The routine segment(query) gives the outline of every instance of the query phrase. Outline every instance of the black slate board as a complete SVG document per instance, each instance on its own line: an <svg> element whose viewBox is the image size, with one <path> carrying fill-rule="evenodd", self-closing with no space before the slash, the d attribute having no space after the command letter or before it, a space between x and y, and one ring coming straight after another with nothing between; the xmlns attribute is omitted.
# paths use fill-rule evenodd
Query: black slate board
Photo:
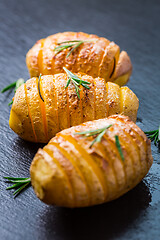
<svg viewBox="0 0 160 240"><path fill-rule="evenodd" d="M96 0L82 0L78 1L72 0L68 1L62 0L55 1L47 0L32 1L16 0L0 0L0 89L19 78L20 77L29 78L28 72L25 63L25 55L29 48L39 39L60 31L82 31L99 35L114 41L120 45L121 49L125 49L131 57L134 69L131 79L128 85L137 95L140 101L140 107L138 115L138 125L144 130L156 129L160 122L160 113L159 109L160 99L160 67L159 63L160 49L159 45L160 41L160 2L155 0L149 1L136 1L114 0L110 1ZM154 159L154 163L148 175L137 187L116 201L99 206L82 209L77 209L73 210L44 205L38 200L31 187L14 200L10 191L5 191L6 183L1 182L0 215L0 239L4 240L51 239L57 240L76 239L98 239L102 240L113 239L123 240L128 239L149 239L160 240L160 154L157 149L152 143L152 151ZM10 109L7 105L11 98L13 93L8 93L4 94L0 94L0 156L1 176L28 176L30 163L39 146L19 139L9 128L8 123Z"/></svg>

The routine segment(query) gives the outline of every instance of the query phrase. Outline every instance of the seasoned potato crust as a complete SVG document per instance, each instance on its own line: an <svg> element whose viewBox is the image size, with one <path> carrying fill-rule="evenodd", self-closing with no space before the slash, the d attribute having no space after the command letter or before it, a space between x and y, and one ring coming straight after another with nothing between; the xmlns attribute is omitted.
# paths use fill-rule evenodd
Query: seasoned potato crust
<svg viewBox="0 0 160 240"><path fill-rule="evenodd" d="M91 34L87 34L82 32L66 32L62 33L58 33L50 36L45 39L39 40L28 52L26 57L26 61L29 72L31 77L37 77L41 73L47 75L61 73L63 73L63 66L73 72L83 72L94 77L101 77L108 81L117 83L121 86L127 83L131 74L132 70L132 65L130 59L128 55L125 51L120 52L119 46L105 38L99 37L95 35ZM55 48L62 42L68 41L72 41L74 40L81 40L85 42L78 47L71 53L69 57L66 56L74 46L63 50L56 54ZM68 43L64 43L63 45Z"/></svg>

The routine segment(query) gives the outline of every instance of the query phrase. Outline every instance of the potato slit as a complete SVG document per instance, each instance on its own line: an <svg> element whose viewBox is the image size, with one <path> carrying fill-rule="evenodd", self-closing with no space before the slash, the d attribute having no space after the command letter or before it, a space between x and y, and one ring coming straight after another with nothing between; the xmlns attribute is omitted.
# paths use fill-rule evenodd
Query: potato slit
<svg viewBox="0 0 160 240"><path fill-rule="evenodd" d="M122 163L124 174L125 178L125 182L127 183L127 179L126 172L123 161L121 158L121 157L117 148L114 141L112 140L105 134L104 137L107 141L109 141L112 147L113 148L114 148L115 153L116 151L116 155L121 163Z"/></svg>
<svg viewBox="0 0 160 240"><path fill-rule="evenodd" d="M54 91L54 96L56 107L55 111L56 111L57 120L58 132L60 129L59 119L58 110L58 101L57 92L55 88L55 74L53 77Z"/></svg>
<svg viewBox="0 0 160 240"><path fill-rule="evenodd" d="M110 43L110 41L109 41L105 44L107 44L104 50L101 61L99 65L98 72L98 76L101 77L101 70L103 66L104 58L107 53L107 48ZM106 80L106 79L105 78L105 80Z"/></svg>
<svg viewBox="0 0 160 240"><path fill-rule="evenodd" d="M82 103L83 99L83 88L84 87L80 86L80 105L81 119L81 123L83 123L83 101Z"/></svg>
<svg viewBox="0 0 160 240"><path fill-rule="evenodd" d="M86 188L88 195L88 199L90 199L90 192L86 182L84 176L82 172L78 167L76 164L76 163L67 151L58 144L59 143L54 142L50 142L49 144L54 145L61 153L73 166L80 177Z"/></svg>
<svg viewBox="0 0 160 240"><path fill-rule="evenodd" d="M28 113L31 123L31 125L35 139L35 142L39 142L37 140L36 132L35 132L33 120L31 114L29 105L28 101L27 92L26 84L25 82L24 86L26 101L28 109Z"/></svg>
<svg viewBox="0 0 160 240"><path fill-rule="evenodd" d="M113 171L115 175L116 182L118 186L118 190L120 190L119 187L122 187L122 183L121 182L123 182L124 185L127 183L127 178L125 168L122 160L116 147L115 148L115 143L106 135L104 135L104 138L107 142L110 147L110 148L104 144L104 148L105 146L104 151L108 152L107 153L107 155L109 155L112 160L111 162L113 167ZM112 151L115 156L119 162L122 170L123 180L123 181L119 182L118 177L119 172L118 175L114 165L115 161L114 159L113 161L113 157L111 157L110 149L112 149Z"/></svg>
<svg viewBox="0 0 160 240"><path fill-rule="evenodd" d="M46 115L46 111L45 102L43 102L42 99L41 100L39 93L38 95L40 104L42 119L44 131L45 136L46 140L47 143L48 139L48 129ZM40 91L42 96L44 100L45 101L44 96L44 94L42 84L42 76L40 80L41 81L40 84ZM37 80L37 89L38 87L38 78Z"/></svg>
<svg viewBox="0 0 160 240"><path fill-rule="evenodd" d="M122 136L119 134L119 140L121 144L122 147L123 145L128 156L131 160L132 170L133 168L133 174L132 178L135 179L135 170L133 162L133 158L132 155L130 155L128 150L127 150L129 146L127 145L126 144L126 143ZM125 165L125 162L124 163Z"/></svg>
<svg viewBox="0 0 160 240"><path fill-rule="evenodd" d="M45 39L42 39L41 42L41 47L38 54L38 64L39 74L42 73L43 73L43 48Z"/></svg>
<svg viewBox="0 0 160 240"><path fill-rule="evenodd" d="M120 101L120 115L123 111L123 103L122 98L123 100L122 96L123 98L122 88L120 88L120 93L119 97Z"/></svg>
<svg viewBox="0 0 160 240"><path fill-rule="evenodd" d="M146 154L146 150L147 146L145 141L143 137L139 135L140 134L136 131L137 129L136 128L134 129L132 126L131 129L136 136L140 143L141 142L143 145L145 150L145 154ZM145 165L147 166L147 169L149 169L148 162L146 157L144 157L145 161ZM122 118L118 118L118 122L119 121L124 124L124 122ZM142 168L142 170L145 171L144 167L145 167L143 163L142 162L141 160ZM139 153L141 151L139 145L137 145L137 146L139 150Z"/></svg>
<svg viewBox="0 0 160 240"><path fill-rule="evenodd" d="M94 87L94 119L96 119L96 104L95 106L96 98L96 91L95 90L96 86L96 82L94 77L94 83L93 81Z"/></svg>
<svg viewBox="0 0 160 240"><path fill-rule="evenodd" d="M108 97L108 81L106 84L106 112L107 112L106 116L107 118L109 114L109 110Z"/></svg>
<svg viewBox="0 0 160 240"><path fill-rule="evenodd" d="M119 132L119 136L120 144L121 142L123 146L124 144L125 151L126 151L128 156L130 157L132 164L133 171L134 173L134 178L135 176L135 170L136 172L134 165L133 161L134 163L134 160L132 154L129 154L128 148L129 150L129 144L125 141L125 137L126 138L130 140L130 136L129 138L125 133L123 128L122 130L122 134L121 132L121 128L118 124L114 124L114 127L115 125L117 129L118 127Z"/></svg>
<svg viewBox="0 0 160 240"><path fill-rule="evenodd" d="M132 137L127 133L125 129L123 129L123 131L127 138L130 139L131 142L134 147L135 148L136 148L138 155L139 164L140 164L142 170L142 164L140 160L140 154L139 149L135 143ZM136 170L135 169L135 171L136 171Z"/></svg>
<svg viewBox="0 0 160 240"><path fill-rule="evenodd" d="M86 150L81 146L80 145L73 136L69 135L65 135L65 137L63 134L59 133L62 137L64 136L67 141L68 141L72 144L73 144L76 149L82 156L89 165L90 165L94 172L97 177L98 181L99 179L100 184L102 187L104 194L104 198L106 198L106 193L107 195L105 180L104 178L101 170L94 161L94 160Z"/></svg>
<svg viewBox="0 0 160 240"><path fill-rule="evenodd" d="M83 44L82 44L77 48L76 48L75 52L76 50L76 55L74 52L75 59L74 63L72 67L72 71L74 72L78 72L77 69L77 60L79 59L79 55L82 48L83 48ZM79 32L76 33L76 38L74 39L78 40L82 39L81 36L79 38Z"/></svg>
<svg viewBox="0 0 160 240"><path fill-rule="evenodd" d="M145 153L147 153L147 145L145 139L141 136L132 128L132 130L136 135L138 139L142 142L145 150ZM147 168L148 171L149 168L148 163L147 154L146 155L145 160Z"/></svg>
<svg viewBox="0 0 160 240"><path fill-rule="evenodd" d="M54 74L55 74L55 64L56 52L54 52L54 54L51 65L51 73ZM51 44L55 45L56 48L58 40L57 37L54 42Z"/></svg>
<svg viewBox="0 0 160 240"><path fill-rule="evenodd" d="M113 82L116 80L114 78L117 64L120 56L120 51L117 51L115 54L114 59L114 63L113 68L115 68L111 71L113 71L111 78L110 77L109 81Z"/></svg>
<svg viewBox="0 0 160 240"><path fill-rule="evenodd" d="M73 188L68 176L64 170L61 166L59 162L54 156L54 152L48 149L47 150L44 146L43 151L44 151L51 157L53 162L57 165L57 168L59 168L67 180L68 185L70 190L71 190L72 198L73 196L72 202L73 200L72 204L74 207L75 203L75 201L74 197L75 199L74 195Z"/></svg>
<svg viewBox="0 0 160 240"><path fill-rule="evenodd" d="M99 143L98 146L99 149L104 158L104 159L108 164L109 162L109 166L112 170L115 180L116 189L118 189L118 182L116 173L111 160L109 152L107 149L107 148L104 147L103 143ZM110 191L109 182L107 174L105 174L107 179L108 192ZM109 192L108 196L106 196L106 201L107 199L107 198L110 194Z"/></svg>
<svg viewBox="0 0 160 240"><path fill-rule="evenodd" d="M112 81L114 77L114 74L111 73L113 72L113 68L115 67L116 69L116 62L117 64L116 58L118 58L120 54L120 51L118 46L117 46L114 42L114 47L117 48L115 52L114 50L114 55L112 54L113 48L112 43L113 45L113 42L110 42L110 46L109 51L110 49L109 55L113 56L112 57L112 59L110 59L109 68L108 70L107 81L113 82ZM114 68L114 72L115 74L115 70ZM112 74L112 75L113 76L110 75ZM111 76L111 78L109 77Z"/></svg>
<svg viewBox="0 0 160 240"><path fill-rule="evenodd" d="M63 54L63 59L64 63L63 61L63 67L65 67L69 70L71 71L71 68L69 67L73 67L69 65L71 64L68 64L68 60L69 56L67 59L67 55L71 49L72 48L68 48L63 50L64 56ZM70 41L69 38L70 40L70 36L68 39L68 36L66 40L63 41ZM60 67L62 66L60 62L59 61ZM71 54L72 55L71 57L71 59L73 55Z"/></svg>
<svg viewBox="0 0 160 240"><path fill-rule="evenodd" d="M69 104L69 91L68 86L66 90L67 102L67 121L68 129L71 125L70 113Z"/></svg>

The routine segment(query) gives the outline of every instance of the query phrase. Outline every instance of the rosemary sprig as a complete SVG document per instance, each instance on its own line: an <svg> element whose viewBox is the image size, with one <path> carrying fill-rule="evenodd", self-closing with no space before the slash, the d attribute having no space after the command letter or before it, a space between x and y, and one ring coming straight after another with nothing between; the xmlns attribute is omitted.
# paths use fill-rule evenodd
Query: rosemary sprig
<svg viewBox="0 0 160 240"><path fill-rule="evenodd" d="M12 83L4 88L4 89L1 90L1 93L3 93L14 87L16 87L16 82L14 82Z"/></svg>
<svg viewBox="0 0 160 240"><path fill-rule="evenodd" d="M25 82L23 78L19 78L16 82L16 86L14 92L16 92L19 87L25 83Z"/></svg>
<svg viewBox="0 0 160 240"><path fill-rule="evenodd" d="M40 82L42 74L40 73L38 81L38 90L40 97L44 103L44 100L41 93L40 88Z"/></svg>
<svg viewBox="0 0 160 240"><path fill-rule="evenodd" d="M154 141L154 143L156 146L159 142L160 144L160 125L158 130L156 130L145 132L145 133L150 140L153 141Z"/></svg>
<svg viewBox="0 0 160 240"><path fill-rule="evenodd" d="M95 41L95 39L92 39L88 40L75 40L69 41L59 42L58 45L60 46L55 47L54 50L55 51L57 52L54 54L57 54L65 49L70 48L71 48L71 49L66 56L66 58L68 58L72 52L76 49L82 44L86 42L90 42Z"/></svg>
<svg viewBox="0 0 160 240"><path fill-rule="evenodd" d="M118 135L115 135L115 140L116 146L118 150L122 160L124 161L125 160L124 157L120 143Z"/></svg>
<svg viewBox="0 0 160 240"><path fill-rule="evenodd" d="M103 136L108 128L109 128L113 125L109 125L103 128L92 130L80 132L75 133L75 134L80 135L84 135L86 137L90 137L96 135L98 136L94 139L89 147L91 148L95 142L101 142Z"/></svg>
<svg viewBox="0 0 160 240"><path fill-rule="evenodd" d="M11 100L8 104L8 106L12 105L13 104L13 100Z"/></svg>
<svg viewBox="0 0 160 240"><path fill-rule="evenodd" d="M16 91L21 85L25 83L24 79L20 78L19 78L16 82L12 83L4 88L5 89L2 89L1 93L3 93L9 90L10 89L15 88L14 91L15 93ZM9 107L12 103L13 105L13 100L8 104Z"/></svg>
<svg viewBox="0 0 160 240"><path fill-rule="evenodd" d="M78 98L80 99L80 96L79 91L82 90L78 87L81 85L86 88L89 89L91 88L88 86L90 83L91 82L85 81L81 79L77 76L75 75L70 71L64 67L63 68L66 73L67 73L68 79L67 83L65 87L65 90L69 85L71 81L74 85Z"/></svg>
<svg viewBox="0 0 160 240"><path fill-rule="evenodd" d="M31 178L21 178L9 177L5 177L3 178L7 180L6 181L10 183L15 183L11 186L6 188L6 190L15 189L17 190L13 192L14 197L16 197L21 191L27 187L29 187L31 182Z"/></svg>

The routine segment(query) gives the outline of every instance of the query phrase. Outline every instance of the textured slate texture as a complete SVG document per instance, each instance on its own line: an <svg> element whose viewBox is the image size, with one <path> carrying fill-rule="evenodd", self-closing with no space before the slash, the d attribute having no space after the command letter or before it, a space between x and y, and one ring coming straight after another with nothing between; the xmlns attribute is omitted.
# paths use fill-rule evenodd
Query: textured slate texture
<svg viewBox="0 0 160 240"><path fill-rule="evenodd" d="M159 62L160 50L160 33L159 29L160 17L160 2L155 0L149 1L136 1L114 0L110 1L96 0L84 0L78 1L52 0L27 1L21 0L0 0L0 89L22 76L25 80L29 77L25 63L25 55L29 48L39 39L60 31L65 31L69 30L78 31L82 31L99 35L114 41L127 51L131 57L134 69L132 77L128 85L138 95L140 102L140 107L138 115L138 125L144 130L156 129L160 122L160 66ZM6 183L1 182L0 199L0 239L5 240L9 240L54 239L52 240L98 239L102 240L113 239L123 240L128 239L134 240L141 239L149 239L160 240L160 154L157 149L152 143L152 150L154 159L154 163L147 177L133 190L124 196L114 202L91 208L73 210L47 206L40 202L34 194L32 188L30 188L14 200L10 191L5 191ZM5 94L0 94L0 164L1 176L28 176L30 163L39 146L37 145L25 142L17 137L9 128L8 123L10 109L7 105L14 93L7 93Z"/></svg>

